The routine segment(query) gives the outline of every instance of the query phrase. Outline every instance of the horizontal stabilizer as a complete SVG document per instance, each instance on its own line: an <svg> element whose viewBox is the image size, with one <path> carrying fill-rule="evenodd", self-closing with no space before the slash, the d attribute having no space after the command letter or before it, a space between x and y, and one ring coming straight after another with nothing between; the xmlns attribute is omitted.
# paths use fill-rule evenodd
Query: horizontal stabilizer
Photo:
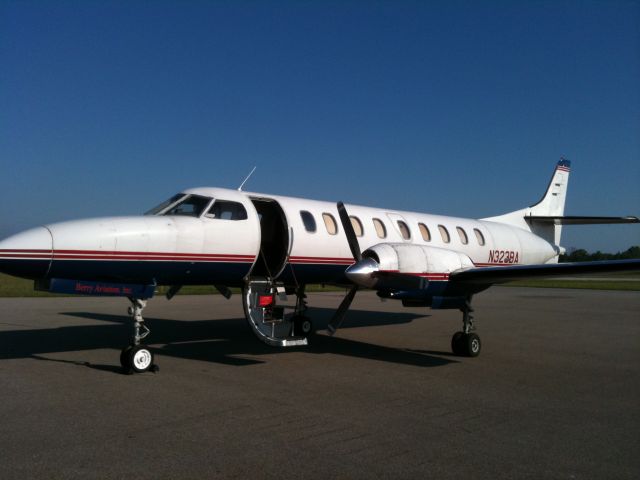
<svg viewBox="0 0 640 480"><path fill-rule="evenodd" d="M487 284L502 283L519 279L526 279L573 275L579 275L597 273L627 271L640 271L640 259L621 260L586 262L528 265L521 265L472 268L451 273L449 280L456 283Z"/></svg>
<svg viewBox="0 0 640 480"><path fill-rule="evenodd" d="M640 219L634 216L616 217L586 216L525 216L525 219L529 222L535 222L553 225L577 225L600 224L615 224L636 223L640 223Z"/></svg>

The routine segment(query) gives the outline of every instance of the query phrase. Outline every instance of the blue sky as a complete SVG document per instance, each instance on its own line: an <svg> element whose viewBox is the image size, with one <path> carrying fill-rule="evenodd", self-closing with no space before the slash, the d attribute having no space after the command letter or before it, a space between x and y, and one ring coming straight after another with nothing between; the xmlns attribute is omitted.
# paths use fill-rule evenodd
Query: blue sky
<svg viewBox="0 0 640 480"><path fill-rule="evenodd" d="M0 12L0 237L41 223L92 216L137 214L183 188L206 185L236 188L255 164L258 168L246 190L481 218L526 206L538 200L560 155L573 161L566 213L582 215L640 215L640 1L431 2L277 1L189 2L145 1L1 1ZM566 227L562 244L613 252L640 243L639 226Z"/></svg>

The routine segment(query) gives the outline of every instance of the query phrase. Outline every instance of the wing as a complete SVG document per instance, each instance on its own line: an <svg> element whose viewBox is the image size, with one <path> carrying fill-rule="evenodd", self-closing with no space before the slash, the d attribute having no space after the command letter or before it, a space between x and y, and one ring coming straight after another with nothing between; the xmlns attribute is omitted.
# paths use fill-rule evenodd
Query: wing
<svg viewBox="0 0 640 480"><path fill-rule="evenodd" d="M450 274L449 280L456 283L487 284L502 283L518 279L544 278L548 277L610 272L633 271L640 271L640 259L620 260L549 264L502 266L498 267L479 267L455 271Z"/></svg>

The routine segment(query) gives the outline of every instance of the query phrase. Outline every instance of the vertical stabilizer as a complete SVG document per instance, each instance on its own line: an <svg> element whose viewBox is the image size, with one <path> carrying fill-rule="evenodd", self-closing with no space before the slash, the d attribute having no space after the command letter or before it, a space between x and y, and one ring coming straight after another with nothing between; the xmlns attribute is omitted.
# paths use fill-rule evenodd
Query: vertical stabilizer
<svg viewBox="0 0 640 480"><path fill-rule="evenodd" d="M546 192L541 200L527 209L526 216L555 217L560 217L564 215L565 204L570 170L570 161L562 158L557 164L553 175ZM533 220L529 222L533 233L542 237L556 245L560 245L562 229L562 225L556 224L543 223Z"/></svg>
<svg viewBox="0 0 640 480"><path fill-rule="evenodd" d="M570 170L570 161L563 159L558 162L550 183L544 196L539 202L529 207L528 214L532 216L563 216L564 212L568 182Z"/></svg>
<svg viewBox="0 0 640 480"><path fill-rule="evenodd" d="M530 207L512 212L499 216L482 219L484 220L507 224L528 230L555 245L560 245L562 228L561 224L547 221L539 221L530 217L562 217L564 212L570 169L570 161L562 158L557 164L545 193L540 201Z"/></svg>

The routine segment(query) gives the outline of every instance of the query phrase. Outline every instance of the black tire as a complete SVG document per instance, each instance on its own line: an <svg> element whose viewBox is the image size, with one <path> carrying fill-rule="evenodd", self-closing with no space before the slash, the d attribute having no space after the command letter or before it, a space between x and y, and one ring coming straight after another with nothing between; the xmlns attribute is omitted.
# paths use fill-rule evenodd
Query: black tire
<svg viewBox="0 0 640 480"><path fill-rule="evenodd" d="M479 336L474 333L471 333L464 336L464 343L465 355L469 357L476 357L480 354L481 348L481 342Z"/></svg>
<svg viewBox="0 0 640 480"><path fill-rule="evenodd" d="M303 316L298 316L294 318L294 330L296 335L304 336L306 337L312 335L314 331L313 323L309 317Z"/></svg>
<svg viewBox="0 0 640 480"><path fill-rule="evenodd" d="M129 355L129 367L133 372L137 373L141 373L145 372L149 370L153 367L153 354L149 348L143 345L139 345L132 348Z"/></svg>
<svg viewBox="0 0 640 480"><path fill-rule="evenodd" d="M304 336L308 336L312 335L314 331L313 324L310 318L306 317L302 317L302 318L299 323L299 330Z"/></svg>
<svg viewBox="0 0 640 480"><path fill-rule="evenodd" d="M459 331L452 336L451 343L451 348L453 353L457 355L463 355L463 351L462 338L464 336L463 332Z"/></svg>
<svg viewBox="0 0 640 480"><path fill-rule="evenodd" d="M130 365L130 361L129 359L130 353L133 347L132 345L128 345L121 350L120 359L120 363L123 369L128 369Z"/></svg>

